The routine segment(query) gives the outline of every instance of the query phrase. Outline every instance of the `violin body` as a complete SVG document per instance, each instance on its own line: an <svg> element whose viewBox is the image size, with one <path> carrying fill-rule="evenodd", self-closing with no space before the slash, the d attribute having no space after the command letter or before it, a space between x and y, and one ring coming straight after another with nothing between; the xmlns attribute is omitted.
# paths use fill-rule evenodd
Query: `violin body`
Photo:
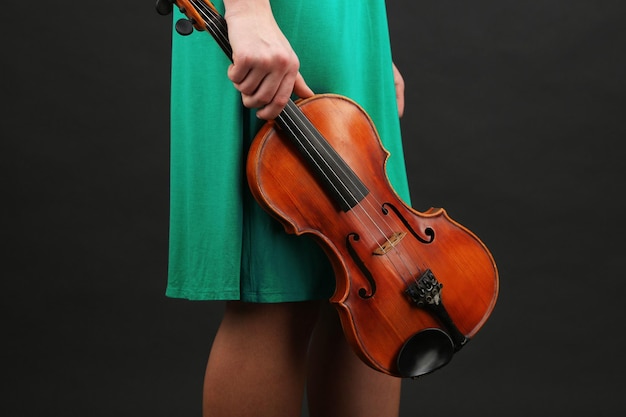
<svg viewBox="0 0 626 417"><path fill-rule="evenodd" d="M487 248L473 233L450 218L443 209L430 209L422 214L406 205L393 190L386 176L385 165L388 155L381 143L371 119L357 104L344 97L332 95L318 95L298 103L299 108L366 186L369 192L358 204L344 211L337 206L316 174L309 169L302 153L274 122L268 122L255 137L248 156L247 175L250 189L261 206L283 224L288 233L312 236L324 249L334 268L337 288L330 300L337 308L347 340L362 360L373 368L390 375L416 377L440 368L482 327L494 307L498 291L498 275L495 263ZM410 294L418 290L417 281L424 277L426 287L432 287L432 276L438 283L440 304L431 308Z"/></svg>

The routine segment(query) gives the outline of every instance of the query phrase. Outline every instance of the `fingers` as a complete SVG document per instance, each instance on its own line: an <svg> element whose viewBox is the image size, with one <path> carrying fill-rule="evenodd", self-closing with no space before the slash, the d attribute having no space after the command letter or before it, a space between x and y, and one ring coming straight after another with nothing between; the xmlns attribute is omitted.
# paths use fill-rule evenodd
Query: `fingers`
<svg viewBox="0 0 626 417"><path fill-rule="evenodd" d="M257 117L267 120L275 119L284 109L293 93L302 98L306 98L315 94L306 83L303 77L297 70L297 64L294 72L286 63L282 70L278 69L273 65L257 65L247 67L242 64L229 66L228 76L242 96L242 103L248 108L258 108ZM399 117L403 117L405 104L405 81L396 66L392 64L397 106Z"/></svg>
<svg viewBox="0 0 626 417"><path fill-rule="evenodd" d="M256 116L265 119L272 119L278 116L289 100L295 84L298 74L299 63L294 52L292 56L266 57L248 56L244 58L234 57L234 64L229 67L227 75L235 87L241 93L243 105L247 107L260 109Z"/></svg>
<svg viewBox="0 0 626 417"><path fill-rule="evenodd" d="M293 78L290 76L286 76L271 101L258 111L257 112L257 117L267 120L276 118L282 111L287 104L291 97L292 93L294 93L301 98L306 98L312 96L314 93L308 86L299 72L297 72ZM256 108L260 106L252 106Z"/></svg>
<svg viewBox="0 0 626 417"><path fill-rule="evenodd" d="M405 85L404 80L401 74L397 68L395 64L393 64L393 73L397 104L399 117L402 117L404 113L405 102L404 95Z"/></svg>
<svg viewBox="0 0 626 417"><path fill-rule="evenodd" d="M243 105L248 108L258 108L257 117L267 120L276 118L282 111L289 101L293 92L303 99L314 94L308 86L300 73L287 65L277 67L258 65L251 68L245 68L240 64L231 66L228 71L228 75L236 89L241 93Z"/></svg>
<svg viewBox="0 0 626 417"><path fill-rule="evenodd" d="M313 91L306 83L302 75L298 72L296 76L294 87L294 92L298 97L303 98L307 98L315 94Z"/></svg>
<svg viewBox="0 0 626 417"><path fill-rule="evenodd" d="M276 118L282 111L289 101L293 90L296 74L290 73L284 75L279 81L277 74L272 74L268 75L257 92L257 93L249 97L242 94L245 106L252 108L260 108L257 112L257 117L267 120ZM264 88L266 84L268 87Z"/></svg>

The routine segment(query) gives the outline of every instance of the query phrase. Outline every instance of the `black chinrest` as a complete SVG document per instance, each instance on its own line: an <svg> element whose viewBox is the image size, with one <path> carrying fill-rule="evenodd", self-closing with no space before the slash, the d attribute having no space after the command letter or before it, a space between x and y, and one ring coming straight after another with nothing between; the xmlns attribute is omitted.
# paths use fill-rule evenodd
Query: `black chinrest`
<svg viewBox="0 0 626 417"><path fill-rule="evenodd" d="M448 334L440 329L436 328L429 328L421 331L415 334L405 342L398 355L397 362L397 367L399 372L402 377L410 377L415 378L432 372L447 364L453 357L455 350L455 346L452 340Z"/></svg>

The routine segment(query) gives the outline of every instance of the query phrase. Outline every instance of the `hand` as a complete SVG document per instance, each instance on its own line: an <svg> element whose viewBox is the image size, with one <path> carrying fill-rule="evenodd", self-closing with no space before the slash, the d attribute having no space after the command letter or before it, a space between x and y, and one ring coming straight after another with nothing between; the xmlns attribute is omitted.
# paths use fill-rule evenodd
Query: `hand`
<svg viewBox="0 0 626 417"><path fill-rule="evenodd" d="M233 52L233 63L228 70L228 76L237 90L241 92L243 105L249 108L258 108L257 117L268 120L277 117L288 102L293 92L303 99L314 94L305 82L299 71L299 60L292 48L275 21L268 0L245 1L227 0L225 18L227 22L229 38Z"/></svg>
<svg viewBox="0 0 626 417"><path fill-rule="evenodd" d="M392 64L393 68L394 83L395 87L397 104L398 109L399 117L402 117L404 113L404 106L405 102L404 97L404 93L405 85L404 80L401 74L397 68L395 64Z"/></svg>

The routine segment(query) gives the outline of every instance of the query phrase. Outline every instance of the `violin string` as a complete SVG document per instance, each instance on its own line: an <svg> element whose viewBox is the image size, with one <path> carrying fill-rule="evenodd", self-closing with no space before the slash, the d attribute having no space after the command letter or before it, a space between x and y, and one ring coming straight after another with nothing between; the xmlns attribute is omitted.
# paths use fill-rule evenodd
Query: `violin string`
<svg viewBox="0 0 626 417"><path fill-rule="evenodd" d="M196 0L190 0L192 4L203 17L207 28L232 61L232 50L227 37L225 20L219 14L209 7L203 2L198 3ZM335 175L354 200L359 206L374 226L379 229L380 234L387 242L391 249L397 252L395 246L389 239L388 235L381 230L379 225L369 214L365 208L363 208L359 200L352 193L339 177L336 172ZM306 126L309 131L309 137L313 137L319 143L320 139L316 138L313 131L309 128L303 119L300 110L294 104L293 109L298 110L294 112L302 125ZM381 244L373 236L370 231L371 238L389 260L389 251L385 251ZM403 259L401 258L404 267L412 277L411 270ZM369 230L355 211L355 216L369 233ZM390 259L391 263L399 274L401 274L394 262ZM295 126L305 138L306 136L295 122ZM385 218L382 218L388 229L392 230ZM371 207L377 214L378 210L368 201ZM327 156L334 159L334 155L330 154L326 151ZM322 161L326 162L328 167L333 171L328 164L326 159L322 157ZM319 155L319 147L313 146ZM334 163L342 169L335 159ZM345 199L342 194L338 192L338 195ZM332 181L327 181L331 184L336 188ZM354 181L348 176L350 183ZM281 121L285 124L285 119ZM346 200L345 203L349 204ZM287 114L287 112L282 113Z"/></svg>
<svg viewBox="0 0 626 417"><path fill-rule="evenodd" d="M417 274L413 273L411 268L408 264L405 256L390 239L393 232L404 229L396 217L388 217L382 214L384 204L379 201L373 193L371 199L361 193L356 185L352 176L346 174L343 161L340 156L328 151L324 146L312 145L311 139L319 144L326 140L312 124L299 108L293 104L293 114L287 111L283 115L292 119L294 115L301 125L292 120L299 132L311 145L313 149L349 194L351 199L356 203L354 209L360 209L370 222L377 230L390 247L385 249L368 227L356 210L353 211L354 215L368 233L373 241L382 252L406 285L407 281L398 267L397 263L389 256L393 253L397 255L409 277L408 279L417 282L420 273L427 268L422 265L418 265L414 262L408 262L417 268ZM359 200L330 165L328 160L332 160L341 172L363 198ZM373 218L366 206L377 216L378 221ZM387 234L381 227L381 221L387 229ZM349 203L344 196L340 194L345 204ZM387 219L390 219L395 226L391 227ZM324 153L327 157L321 156L320 152ZM338 157L342 163L336 162ZM304 126L305 131L299 126ZM287 126L284 119L283 124ZM326 177L326 173L321 173Z"/></svg>
<svg viewBox="0 0 626 417"><path fill-rule="evenodd" d="M232 48L226 34L227 34L227 27L224 19L214 10L201 0L189 0L195 8L202 16L205 24L205 28L210 32L213 37L217 41L219 45L225 52L230 60L232 61Z"/></svg>
<svg viewBox="0 0 626 417"><path fill-rule="evenodd" d="M231 50L230 45L225 34L226 26L222 17L200 0L189 0L203 17L205 21L207 29L217 39L219 44L225 49ZM293 104L294 113L297 115L299 109ZM359 201L355 195L351 195L355 202ZM308 129L311 136L314 136L315 132ZM349 205L350 202L344 198L344 202ZM297 130L304 136L304 132L300 129ZM304 123L301 117L299 118L302 125ZM341 194L336 187L334 187L340 196ZM334 159L332 154L327 156ZM323 161L329 159L321 157ZM326 164L328 168L332 169L330 165ZM319 147L313 146L317 151ZM335 164L339 166L336 160L334 160ZM344 184L342 184L347 189L349 188ZM335 174L339 180L340 180L339 176ZM318 155L322 155L318 151Z"/></svg>
<svg viewBox="0 0 626 417"><path fill-rule="evenodd" d="M339 176L328 163L328 159L334 159L334 155L330 154L326 150L327 158L321 158L335 175L337 179L344 187L350 195L357 203L355 207L359 208L380 233L383 238L389 245L391 249L397 252L407 273L412 277L411 270L401 253L396 249L394 244L390 241L389 236L381 229L381 225L374 220L371 215L361 202L354 195ZM286 111L278 117L286 116L293 122L295 127L303 137L310 141L312 139L319 141L316 134L317 130L311 125L306 117L296 105L289 102L288 107L290 111ZM386 251L382 245L370 231L356 211L353 211L354 215L361 224L369 233L370 237L387 258L405 283L407 282L403 277L401 272L396 264L389 256L389 251ZM368 205L382 220L389 231L393 231L385 218L382 218L378 210L366 196L365 199ZM313 149L319 154L321 147L313 145ZM294 119L294 117L300 122L300 127ZM342 171L341 164L337 164ZM305 128L306 132L301 129ZM382 208L382 204L378 203ZM348 179L352 182L354 180ZM345 198L342 197L346 203Z"/></svg>
<svg viewBox="0 0 626 417"><path fill-rule="evenodd" d="M227 49L230 49L230 45L227 39L226 32L226 26L222 17L200 0L189 0L203 17L207 28L214 38L217 38L219 44L223 46L229 45ZM294 124L294 128L298 129L301 136L306 136L304 131L300 130L292 117L290 119ZM342 195L331 180L329 182L333 187L337 191L338 195ZM355 195L350 195L354 200L358 201ZM308 154L309 158L313 156L305 150ZM386 235L380 229L381 234L384 236ZM345 204L349 204L349 202L344 199ZM277 118L281 119L282 114ZM340 181L341 181L336 173L335 174ZM312 133L309 129L309 134L313 134ZM327 163L328 168L332 169ZM349 188L343 184L346 189ZM293 104L292 100L289 104ZM321 168L319 164L317 168ZM312 157L311 160L315 161ZM294 103L293 105L297 109ZM375 225L376 223L372 220ZM322 157L324 161L326 160Z"/></svg>
<svg viewBox="0 0 626 417"><path fill-rule="evenodd" d="M311 145L310 138L306 135L311 133L307 126L306 130L310 132L306 132L298 124L295 118L287 111L280 114L278 117L282 122L283 126L291 132L296 139L299 136L305 138ZM330 185L336 190L343 200L343 202L349 205L349 203L334 183L321 168L318 162L314 159L309 151L303 147L302 149L313 163L318 167L319 172L327 178ZM339 177L339 176L329 165L327 160L322 157L321 160L326 163L326 165L344 187L346 190L348 188ZM361 205L358 206L363 212L378 229L382 236L387 237L384 233ZM365 225L365 223L356 211L353 211L354 215L364 228L366 230L370 230ZM370 232L371 236L381 250L384 248L381 246ZM315 146L311 146L320 156L319 151ZM351 197L357 201L355 196L348 190L351 195ZM289 102L288 106L291 106L293 102Z"/></svg>
<svg viewBox="0 0 626 417"><path fill-rule="evenodd" d="M206 29L207 29L223 48L221 49L231 50L229 40L228 42L226 31L227 33L226 25L222 17L200 0L190 0L190 2L202 16L205 24ZM335 189L339 195L339 191L336 187ZM232 55L228 57L232 59ZM312 157L309 153L308 157Z"/></svg>
<svg viewBox="0 0 626 417"><path fill-rule="evenodd" d="M226 34L226 25L222 17L200 0L189 0L203 17L205 21L207 30L212 34L214 38L217 38L219 44L225 49L231 50ZM355 195L350 196L356 201L358 201ZM333 184L333 186L340 196L339 188L338 190ZM297 130L304 136L304 132L300 129ZM344 197L344 202L349 205L349 203ZM333 170L327 163L327 167ZM297 127L294 121L294 127ZM307 155L310 157L313 155L309 154ZM328 182L332 184L332 180ZM318 147L312 146L316 149ZM336 174L337 178L339 179L338 175ZM323 157L322 160L326 161ZM343 184L346 189L348 188ZM278 118L281 119L280 115Z"/></svg>
<svg viewBox="0 0 626 417"><path fill-rule="evenodd" d="M227 36L227 29L225 21L219 14L202 2L198 5L198 0L190 0L200 14L202 14L206 25L213 37L217 39L222 48L232 60L232 51ZM318 153L322 160L349 193L354 200L369 220L378 230L380 234L387 243L391 249L399 255L405 270L408 272L409 276L414 277L401 252L397 250L393 242L390 241L389 235L382 230L379 224L372 217L337 174L333 170L326 160L330 157L343 172L342 166L335 161L335 156L326 151L327 158L324 158L319 152L320 147L312 145L314 150ZM300 125L305 126L309 134L308 136L301 129L296 121L285 110L278 118L286 125L283 115L287 115L304 138L308 138L309 144L311 144L310 137L320 144L320 139L315 136L316 129L312 130L308 125L308 120L291 100L289 104ZM356 218L370 234L370 237L388 259L398 274L402 274L395 263L389 256L389 251L384 249L382 245L373 235L365 225L365 223L355 211L354 213ZM382 220L385 225L390 231L397 230L390 227L386 219L379 214L377 208L366 198L370 207ZM338 191L333 181L327 181ZM343 198L345 203L349 205L342 193L338 192ZM351 177L347 176L352 185L355 185ZM382 204L377 201L377 204L382 208ZM394 218L396 225L399 225L398 221ZM323 170L319 170L326 176ZM406 279L402 278L405 283ZM325 140L322 136L321 140Z"/></svg>
<svg viewBox="0 0 626 417"><path fill-rule="evenodd" d="M287 107L291 108L295 118L286 111L283 111L278 117L286 127L288 125L283 115L289 118L295 128L305 137L327 166L335 175L337 179L350 194L359 207L372 224L377 228L383 238L388 244L392 250L398 254L406 271L413 280L416 280L400 251L397 250L393 242L391 242L388 235L382 230L380 225L375 221L357 198L328 163L327 158L330 158L343 171L341 164L337 163L335 156L326 151L327 156L325 159L319 152L320 147L312 144L311 138L320 144L320 139L316 137L315 133L307 123L308 120L297 106L290 100ZM190 0L190 2L202 16L207 29L216 40L232 61L232 50L227 37L227 29L225 21L221 16L202 1L200 0ZM369 233L371 238L389 260L391 264L401 276L402 280L406 282L394 261L389 256L389 251L385 251L381 243L374 237L358 214L354 212L356 218ZM397 230L391 228L386 218L381 216L378 210L366 196L364 196L371 208L382 220L385 225L390 231ZM308 135L302 130L300 126L304 126L308 133ZM342 193L338 192L343 198L345 203L349 205ZM347 177L352 184L355 185L353 180L348 175ZM338 191L333 182L329 180L328 182ZM382 203L376 201L377 205L378 203L382 210ZM399 223L393 218L397 226ZM298 136L294 132L294 137ZM319 172L324 172L321 168Z"/></svg>

